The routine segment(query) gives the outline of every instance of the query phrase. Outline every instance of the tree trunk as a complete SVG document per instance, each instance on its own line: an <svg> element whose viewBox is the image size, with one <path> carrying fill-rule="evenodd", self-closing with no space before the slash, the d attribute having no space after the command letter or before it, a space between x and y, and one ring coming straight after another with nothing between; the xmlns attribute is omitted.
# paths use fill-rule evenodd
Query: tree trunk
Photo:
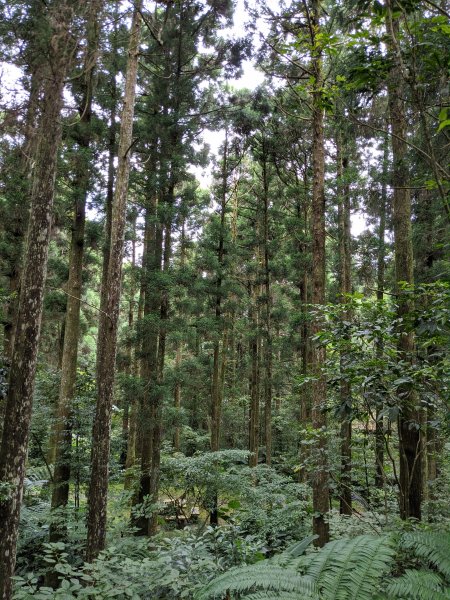
<svg viewBox="0 0 450 600"><path fill-rule="evenodd" d="M110 250L108 263L107 278L102 280L102 288L105 292L105 313L100 314L97 350L97 402L94 420L92 443L92 467L88 498L87 540L86 557L88 562L92 561L105 546L106 536L107 501L111 411L113 398L117 334L120 305L122 265L130 160L137 75L141 14L141 0L137 0L134 9L127 64L124 101L121 120L118 155L118 166L112 213Z"/></svg>
<svg viewBox="0 0 450 600"><path fill-rule="evenodd" d="M395 273L398 297L398 318L407 320L413 308L412 302L408 294L401 291L398 282L414 283L413 270L413 256L411 222L411 203L407 162L407 146L406 142L407 128L404 99L406 95L401 50L399 46L399 19L393 16L393 7L390 0L387 4L386 24L388 48L393 62L388 80L388 94L392 139L393 162L392 183L394 189L393 200L393 210L395 253ZM412 389L400 388L399 393L399 403L401 408L398 420L400 465L400 515L403 520L412 517L421 520L422 480L421 438L419 429L420 419L416 395ZM401 333L398 345L399 359L408 362L414 360L415 348L414 333L408 330Z"/></svg>
<svg viewBox="0 0 450 600"><path fill-rule="evenodd" d="M312 284L312 305L321 305L325 304L325 281L326 275L325 252L325 202L324 179L325 162L324 143L324 112L322 101L323 76L322 71L322 53L315 37L320 31L320 5L318 0L313 0L311 16L312 43L314 47L312 65L315 81L312 95L313 111L313 135L312 152L313 174L312 205L312 235L313 257ZM325 410L326 406L326 381L322 371L325 365L325 348L313 342L311 361L311 371L315 378L312 387L312 423L317 435L315 450L317 459L312 477L313 495L313 531L318 537L315 541L315 545L322 546L329 541L329 527L325 517L329 509L327 444L325 434L327 423ZM320 319L315 315L311 328L311 333L314 337L321 329Z"/></svg>
<svg viewBox="0 0 450 600"><path fill-rule="evenodd" d="M152 190L151 202L146 214L145 233L145 251L143 259L143 281L142 286L144 298L144 313L141 370L141 377L145 388L141 402L141 462L140 483L136 502L141 505L150 495L151 466L153 450L154 407L155 403L154 397L157 393L158 338L161 301L161 292L156 282L161 269L163 250L163 224L156 218L156 225L154 221L157 216L158 206L158 199ZM138 528L138 535L149 535L149 518L139 518L135 524Z"/></svg>
<svg viewBox="0 0 450 600"><path fill-rule="evenodd" d="M53 434L53 438L55 447L51 505L52 510L64 507L68 504L72 437L72 423L71 414L76 378L82 286L82 273L84 246L85 212L90 180L90 158L92 100L94 89L94 74L99 36L99 13L102 7L102 1L91 2L87 28L87 47L84 67L85 75L83 98L78 110L81 116L79 127L78 142L80 150L75 167L73 187L75 195L74 202L74 212L69 263L69 277L67 285L67 301L61 369L61 380ZM62 523L61 516L57 515L56 520L50 524L49 536L50 542L56 542L65 537L66 528ZM46 584L56 588L58 582L58 573L51 572L47 580Z"/></svg>
<svg viewBox="0 0 450 600"><path fill-rule="evenodd" d="M8 492L0 503L0 597L4 600L9 600L12 593L12 576L14 572L19 518L22 497L35 376L50 236L58 150L61 136L60 112L62 108L64 83L72 56L73 44L71 33L73 10L71 2L58 2L50 11L49 18L52 31L48 48L50 68L44 86L44 99L36 153L31 198L31 206L17 320L17 326L10 371L0 463L0 480L8 486ZM85 3L81 2L78 7L83 8Z"/></svg>
<svg viewBox="0 0 450 600"><path fill-rule="evenodd" d="M259 444L259 400L260 390L259 386L260 358L259 326L258 311L256 306L257 286L251 283L249 287L249 300L250 304L249 313L249 321L251 330L249 343L250 363L249 389L250 393L249 422L249 449L250 453L249 466L254 467L258 465Z"/></svg>
<svg viewBox="0 0 450 600"><path fill-rule="evenodd" d="M160 474L161 444L162 436L162 413L165 357L167 320L169 313L169 293L166 282L166 286L161 296L160 315L160 322L157 365L157 384L154 396L152 413L153 417L152 428L152 437L153 435L150 479L150 497L153 505L158 502ZM172 237L171 230L173 224L169 221L165 226L165 230L163 264L163 270L166 274L170 266L171 251L172 245L171 241ZM149 535L155 535L157 530L157 512L153 510L149 525ZM171 206L173 203L173 190L172 187L169 194Z"/></svg>
<svg viewBox="0 0 450 600"><path fill-rule="evenodd" d="M386 256L385 245L386 217L388 154L389 150L388 143L388 138L384 141L383 158L381 200L379 212L378 243L377 272L377 301L382 302L384 297L385 254ZM379 416L384 406L376 406L375 455L375 485L378 489L382 489L384 485L384 449L385 445L384 418ZM376 341L376 352L377 356L381 361L384 351L384 346L382 336Z"/></svg>
<svg viewBox="0 0 450 600"><path fill-rule="evenodd" d="M263 138L263 161L262 165L263 183L263 245L264 309L264 421L264 440L266 451L266 464L271 465L272 459L272 350L271 309L272 305L270 279L269 248L269 181L266 149L265 146L265 138Z"/></svg>
<svg viewBox="0 0 450 600"><path fill-rule="evenodd" d="M344 304L348 301L346 295L351 293L351 254L350 207L350 192L348 180L348 164L347 149L342 141L339 133L337 139L338 210L339 270L339 281L340 301ZM345 371L349 361L348 355L342 350L340 358L340 368L342 376L339 393L340 398L341 418L340 437L341 441L340 514L352 515L352 489L351 485L352 455L351 441L352 433L352 395L351 384ZM342 317L347 321L352 317L347 309ZM349 342L348 335L344 335L344 344Z"/></svg>

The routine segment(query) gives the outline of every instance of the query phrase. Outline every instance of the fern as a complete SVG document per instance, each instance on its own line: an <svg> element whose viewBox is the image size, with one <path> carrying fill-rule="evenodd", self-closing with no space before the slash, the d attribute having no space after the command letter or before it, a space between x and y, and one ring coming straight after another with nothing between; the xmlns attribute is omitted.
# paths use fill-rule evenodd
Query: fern
<svg viewBox="0 0 450 600"><path fill-rule="evenodd" d="M245 600L299 600L306 596L299 596L299 592L280 592L263 591L254 593L245 596Z"/></svg>
<svg viewBox="0 0 450 600"><path fill-rule="evenodd" d="M316 589L311 579L300 575L297 571L272 564L268 559L255 564L231 569L213 580L196 596L196 600L220 599L230 592L241 594L248 600L247 592L255 592L249 595L254 599L258 589L264 594L261 598L281 598L286 597L286 593L294 597L314 600L318 597Z"/></svg>
<svg viewBox="0 0 450 600"><path fill-rule="evenodd" d="M355 600L372 599L374 591L378 589L380 581L393 564L394 550L390 538L364 535L350 540L337 540L329 543L319 552L304 558L309 559L306 572L314 581L319 589L324 600Z"/></svg>
<svg viewBox="0 0 450 600"><path fill-rule="evenodd" d="M402 538L400 543L401 547L412 551L415 556L425 561L443 575L450 584L450 534L447 532L417 531L406 533Z"/></svg>
<svg viewBox="0 0 450 600"><path fill-rule="evenodd" d="M389 584L387 589L388 597L404 600L450 600L450 590L445 590L442 579L438 574L431 571L419 570L406 570L405 574L395 579Z"/></svg>

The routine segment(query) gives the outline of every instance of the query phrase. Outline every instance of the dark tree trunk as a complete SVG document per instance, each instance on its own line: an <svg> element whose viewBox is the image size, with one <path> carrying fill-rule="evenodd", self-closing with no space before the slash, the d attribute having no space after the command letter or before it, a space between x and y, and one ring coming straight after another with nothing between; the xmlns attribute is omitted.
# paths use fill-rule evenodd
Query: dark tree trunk
<svg viewBox="0 0 450 600"><path fill-rule="evenodd" d="M312 95L313 109L313 141L312 152L313 174L312 209L312 239L313 253L312 288L312 305L321 305L325 304L325 279L326 275L325 252L325 202L324 179L325 163L324 140L324 111L322 103L322 87L323 83L322 64L322 53L319 47L313 51L312 67L315 79L314 88ZM317 433L315 470L311 477L313 489L313 531L318 537L314 543L318 546L322 546L329 541L329 528L326 518L329 508L329 500L327 448L326 438L324 434L327 425L326 412L326 381L322 370L325 364L325 348L313 342L312 353L311 370L315 380L312 385L312 424ZM313 0L311 15L312 44L316 47L316 36L320 31L320 5L318 0ZM321 330L321 323L316 315L311 327L312 337Z"/></svg>
<svg viewBox="0 0 450 600"><path fill-rule="evenodd" d="M150 496L151 467L153 451L153 436L155 416L154 409L158 383L157 370L158 362L158 342L161 299L161 291L155 283L161 270L163 254L163 224L157 218L158 204L157 198L153 191L151 203L147 210L145 228L145 253L143 259L143 266L144 314L141 367L141 377L145 387L141 403L141 467L139 491L136 500L137 504L142 504ZM149 535L149 518L139 518L135 524L138 528L138 535Z"/></svg>
<svg viewBox="0 0 450 600"><path fill-rule="evenodd" d="M249 289L249 300L250 304L249 313L249 322L251 330L249 345L250 363L249 386L250 397L249 418L249 446L250 456L249 463L252 468L258 465L259 444L259 404L260 388L259 384L260 366L260 355L259 326L258 311L256 305L257 291L258 287L254 284L250 284Z"/></svg>
<svg viewBox="0 0 450 600"><path fill-rule="evenodd" d="M35 158L35 165L31 197L31 206L17 320L16 335L12 357L0 459L0 480L10 488L7 497L2 499L0 506L0 596L3 600L9 600L12 593L12 576L14 572L18 527L28 444L37 355L40 331L50 235L58 150L61 136L60 116L64 83L72 56L73 46L71 35L73 12L72 2L58 2L52 8L49 15L52 32L48 48L49 71L44 86L44 99ZM79 8L83 8L85 3L81 2Z"/></svg>
<svg viewBox="0 0 450 600"><path fill-rule="evenodd" d="M271 285L269 255L269 179L265 138L263 138L263 161L262 165L263 185L263 247L262 251L263 255L264 301L264 413L264 442L266 450L266 463L271 466L272 458L272 369L273 365L272 354L271 308L272 304L271 293Z"/></svg>
<svg viewBox="0 0 450 600"><path fill-rule="evenodd" d="M392 184L394 189L393 200L393 210L395 253L395 272L396 282L414 283L413 270L413 256L411 222L411 203L407 162L407 128L404 98L406 94L401 51L398 40L400 31L398 17L393 16L394 8L389 0L387 5L386 24L388 47L392 60L392 65L388 80L388 93L392 140L393 161ZM422 466L421 439L419 427L420 417L417 398L414 390L401 388L399 392L399 403L401 408L398 420L400 464L400 515L403 520L412 517L421 520L422 482ZM407 330L400 335L398 347L399 359L409 362L414 360L415 350L414 332ZM403 293L397 284L398 302L398 317L407 321L413 306L408 293Z"/></svg>

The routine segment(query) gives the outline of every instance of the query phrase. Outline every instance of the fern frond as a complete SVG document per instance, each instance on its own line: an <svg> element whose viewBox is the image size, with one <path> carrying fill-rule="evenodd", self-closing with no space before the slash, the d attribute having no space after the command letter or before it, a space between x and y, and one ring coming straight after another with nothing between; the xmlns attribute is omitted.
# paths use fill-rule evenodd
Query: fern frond
<svg viewBox="0 0 450 600"><path fill-rule="evenodd" d="M443 580L438 574L431 571L419 570L408 570L400 577L393 579L388 586L387 591L389 597L404 600L450 600L450 590L445 589Z"/></svg>
<svg viewBox="0 0 450 600"><path fill-rule="evenodd" d="M252 593L249 595L245 595L245 600L299 600L305 596L299 596L298 592L286 592L262 591L260 592Z"/></svg>
<svg viewBox="0 0 450 600"><path fill-rule="evenodd" d="M364 535L350 540L337 540L330 542L319 552L309 556L309 562L306 572L314 581L318 587L324 600L372 600L374 592L379 586L379 582L391 566L393 562L394 552L390 538Z"/></svg>
<svg viewBox="0 0 450 600"><path fill-rule="evenodd" d="M415 531L406 533L402 538L400 547L412 550L415 556L424 560L435 568L450 582L450 532Z"/></svg>
<svg viewBox="0 0 450 600"><path fill-rule="evenodd" d="M297 571L274 565L267 561L262 561L257 564L234 568L216 578L211 582L196 596L196 600L220 599L230 592L242 594L260 591L266 593L272 592L271 598L281 598L283 593L293 593L299 598L314 600L318 597L315 586L310 578L299 575Z"/></svg>

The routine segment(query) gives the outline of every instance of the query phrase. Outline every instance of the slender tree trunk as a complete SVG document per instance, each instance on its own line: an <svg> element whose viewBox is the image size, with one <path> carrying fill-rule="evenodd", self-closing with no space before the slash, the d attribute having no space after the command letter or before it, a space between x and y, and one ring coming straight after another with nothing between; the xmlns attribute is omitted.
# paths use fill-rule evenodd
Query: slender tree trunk
<svg viewBox="0 0 450 600"><path fill-rule="evenodd" d="M344 304L348 301L346 295L351 293L351 259L350 202L350 191L348 181L348 158L346 154L347 149L343 143L340 135L338 132L337 141L338 208L339 271L340 301ZM343 350L340 357L341 380L339 393L342 418L340 430L341 448L341 465L340 514L352 515L352 489L351 485L352 453L351 443L352 431L352 395L351 384L345 372L349 359ZM352 317L347 309L342 317L347 321ZM348 335L344 335L344 342L348 343L349 339Z"/></svg>
<svg viewBox="0 0 450 600"><path fill-rule="evenodd" d="M126 469L128 453L130 452L133 456L132 462L134 463L136 420L137 415L135 394L127 394L124 399L123 406L122 431L122 449L120 459L121 465ZM128 308L128 327L130 337L133 329L134 323L136 285L136 229L138 212L135 208L131 213L132 241L130 285ZM132 338L128 337L127 342L127 356L126 373L129 377L133 377L133 365L134 361L133 342Z"/></svg>
<svg viewBox="0 0 450 600"><path fill-rule="evenodd" d="M64 83L72 56L73 44L71 37L73 10L72 3L62 1L52 6L49 14L51 33L48 49L50 68L44 87L44 99L36 154L31 199L31 206L17 320L16 337L13 350L6 406L4 427L0 457L0 479L8 488L8 493L3 495L0 505L0 596L3 600L10 600L12 593L12 576L14 572L20 508L22 497L35 376L50 236L58 150L61 136L60 114L62 107ZM85 2L79 2L79 8L84 8Z"/></svg>
<svg viewBox="0 0 450 600"><path fill-rule="evenodd" d="M224 254L225 221L226 215L226 204L228 169L228 132L227 130L224 145L222 168L222 183L220 213L220 226L218 248L217 247L218 270L216 284L215 315L216 328L213 353L213 368L212 387L211 410L211 451L218 451L220 446L221 395L220 390L220 342L222 326L222 290Z"/></svg>
<svg viewBox="0 0 450 600"><path fill-rule="evenodd" d="M180 367L182 362L182 350L181 343L182 342L178 341L176 351L175 366L177 374L177 380L175 384L174 395L174 405L176 413L176 417L178 421L181 409L181 385L179 379L178 381ZM180 426L177 422L175 427L174 434L174 450L179 453L180 449Z"/></svg>
<svg viewBox="0 0 450 600"><path fill-rule="evenodd" d="M260 345L258 327L259 329L258 311L256 306L257 288L256 284L250 284L249 291L249 300L250 304L249 315L249 320L251 329L249 345L250 361L250 373L249 382L250 398L249 421L249 449L250 453L249 466L254 467L258 465L259 444L259 397L260 393L259 380Z"/></svg>
<svg viewBox="0 0 450 600"><path fill-rule="evenodd" d="M129 173L137 74L141 17L141 0L137 0L134 9L127 64L124 99L119 140L118 165L111 224L111 237L107 276L102 283L102 287L105 291L105 312L100 315L97 351L97 389L98 393L92 440L92 468L88 499L88 528L86 554L87 562L92 561L105 546L106 537L107 499L109 463L111 413L114 387L115 361L117 345L117 334L120 305L122 265Z"/></svg>
<svg viewBox="0 0 450 600"><path fill-rule="evenodd" d="M110 79L110 97L112 102L110 112L110 121L108 135L108 162L106 190L104 240L102 258L102 283L100 294L100 310L105 312L107 299L107 289L103 282L107 281L111 239L111 233L112 215L114 196L115 162L117 157L117 125L116 121L117 115L118 96L116 79L115 75L118 71L118 51L117 47L118 25L118 6L116 3L116 9L114 13L114 20L112 58L112 75Z"/></svg>
<svg viewBox="0 0 450 600"><path fill-rule="evenodd" d="M161 448L162 432L162 413L166 338L167 323L169 312L169 296L167 284L161 296L160 315L160 324L158 350L157 371L157 388L154 396L153 415L153 432L152 455L150 477L150 497L153 504L158 503L160 475ZM165 226L163 265L163 272L167 273L170 266L171 251L172 247L171 220ZM157 512L153 510L149 525L149 535L155 535L157 531ZM170 191L170 204L173 205L173 188Z"/></svg>
<svg viewBox="0 0 450 600"><path fill-rule="evenodd" d="M269 180L266 150L265 145L265 138L263 138L263 161L262 165L263 183L263 197L264 201L263 210L263 253L264 293L264 368L264 439L266 450L266 463L271 466L272 458L272 353L271 308L272 307L269 256Z"/></svg>
<svg viewBox="0 0 450 600"><path fill-rule="evenodd" d="M398 318L406 320L413 308L412 302L407 293L402 292L397 282L414 283L413 268L413 256L411 222L411 203L407 162L407 145L405 141L407 134L407 126L404 99L406 95L401 50L399 44L399 18L393 16L394 8L390 0L388 0L386 19L387 41L392 60L392 65L388 80L388 94L392 139L393 163L392 182L394 190L393 199L393 211L395 250L395 272L398 296ZM421 438L419 429L420 419L416 395L413 390L403 388L398 391L401 410L398 420L400 465L400 515L403 520L412 517L421 520L422 480L422 471ZM409 362L414 360L415 344L413 330L402 331L398 342L399 359Z"/></svg>
<svg viewBox="0 0 450 600"><path fill-rule="evenodd" d="M98 0L90 4L90 13L88 17L87 34L88 43L85 60L85 79L82 103L79 108L80 118L78 141L80 152L76 163L73 187L75 195L74 202L74 212L69 263L69 277L67 285L67 303L61 369L61 380L53 436L55 448L51 506L52 510L64 507L68 504L72 439L72 404L75 391L82 287L82 273L84 246L85 212L90 180L90 158L92 97L94 90L94 74L99 36L99 13L102 7L102 2ZM56 542L65 536L66 527L62 523L61 516L57 515L55 521L51 523L49 535L50 542ZM53 587L58 586L58 573L52 572L47 579L47 584Z"/></svg>
<svg viewBox="0 0 450 600"><path fill-rule="evenodd" d="M382 302L384 297L385 258L386 254L385 245L387 193L387 183L388 155L389 149L387 136L384 142L381 198L379 213L378 242L377 273L377 301ZM384 485L384 451L385 443L384 420L381 414L383 406L377 406L376 410L375 451L375 485L378 489L382 489ZM384 351L384 346L383 339L381 336L376 343L376 352L377 356L381 361Z"/></svg>
<svg viewBox="0 0 450 600"><path fill-rule="evenodd" d="M312 42L314 47L312 65L315 80L312 97L313 107L313 139L312 152L313 174L312 207L312 235L313 257L312 284L312 305L321 305L325 304L325 279L326 275L325 252L325 202L324 179L325 164L324 141L324 112L322 101L323 76L322 71L322 53L316 37L320 30L320 5L318 0L313 0L311 15ZM315 541L316 546L322 546L329 541L329 528L326 518L329 508L327 444L325 434L327 423L325 410L326 406L326 381L322 370L325 365L325 348L313 342L311 371L315 378L312 387L312 421L317 437L315 449L317 460L312 478L313 494L313 531L318 537ZM321 330L321 322L316 315L311 326L312 337Z"/></svg>
<svg viewBox="0 0 450 600"><path fill-rule="evenodd" d="M141 467L139 491L137 497L137 503L141 504L150 497L151 468L154 436L153 434L155 417L154 410L158 384L157 372L158 364L158 342L161 299L161 291L155 283L160 273L163 255L163 225L160 219L156 219L158 210L158 201L156 195L152 193L150 205L147 210L145 229L145 251L143 262L144 315L142 348L141 373L144 389L141 405ZM139 518L136 524L139 535L148 535L150 523L149 518Z"/></svg>

